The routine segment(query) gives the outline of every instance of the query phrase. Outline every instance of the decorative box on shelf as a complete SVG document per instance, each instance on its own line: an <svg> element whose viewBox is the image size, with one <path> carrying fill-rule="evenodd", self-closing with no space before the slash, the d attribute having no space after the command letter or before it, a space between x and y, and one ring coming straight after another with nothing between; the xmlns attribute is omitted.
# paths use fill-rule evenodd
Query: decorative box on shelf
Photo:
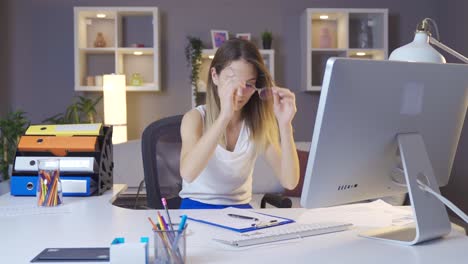
<svg viewBox="0 0 468 264"><path fill-rule="evenodd" d="M328 8L322 9L308 8L304 12L301 18L301 37L302 67L303 71L302 82L302 88L306 91L320 91L326 63L330 57L340 57L361 58L382 60L387 59L388 53L388 9L338 9Z"/></svg>
<svg viewBox="0 0 468 264"><path fill-rule="evenodd" d="M95 81L104 75L114 73L126 75L127 91L160 91L160 60L159 29L159 13L157 7L74 7L74 23L75 81L75 91L102 91L102 84ZM143 85L132 85L131 81L134 74L140 74Z"/></svg>

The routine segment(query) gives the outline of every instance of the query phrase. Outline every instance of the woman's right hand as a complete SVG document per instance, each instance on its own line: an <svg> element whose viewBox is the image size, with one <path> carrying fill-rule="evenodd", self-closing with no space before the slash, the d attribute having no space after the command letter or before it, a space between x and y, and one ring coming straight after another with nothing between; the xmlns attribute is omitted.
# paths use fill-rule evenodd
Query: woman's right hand
<svg viewBox="0 0 468 264"><path fill-rule="evenodd" d="M229 67L226 67L220 74L218 89L218 93L220 100L221 107L220 112L220 117L224 120L229 121L233 117L234 111L234 96L238 88L240 88L242 84L236 76L233 70Z"/></svg>

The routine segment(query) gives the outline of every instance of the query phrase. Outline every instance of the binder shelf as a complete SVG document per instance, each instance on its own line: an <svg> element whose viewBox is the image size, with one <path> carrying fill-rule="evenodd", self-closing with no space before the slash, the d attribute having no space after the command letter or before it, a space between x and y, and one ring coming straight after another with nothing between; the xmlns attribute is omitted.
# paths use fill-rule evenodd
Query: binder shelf
<svg viewBox="0 0 468 264"><path fill-rule="evenodd" d="M60 160L60 175L62 183L64 196L80 196L101 195L107 190L111 189L113 185L113 155L112 136L113 130L112 126L102 126L101 130L96 137L94 148L87 148L73 149L70 145L62 145L64 135L44 134L44 130L37 130L41 133L36 133L34 129L29 129L21 139L16 152L11 181L11 194L17 196L36 196L36 185L38 172L36 163L38 159L56 158ZM71 133L72 138L79 137L81 138L76 140L82 142L85 137L89 138L91 135L75 134ZM74 125L63 125L61 131L68 128L72 129ZM42 149L34 144L36 141L40 144L45 143ZM35 142L30 140L34 138L44 137L45 140L36 139ZM100 127L102 124L94 124ZM56 151L58 147L62 151ZM84 125L75 125L78 127Z"/></svg>

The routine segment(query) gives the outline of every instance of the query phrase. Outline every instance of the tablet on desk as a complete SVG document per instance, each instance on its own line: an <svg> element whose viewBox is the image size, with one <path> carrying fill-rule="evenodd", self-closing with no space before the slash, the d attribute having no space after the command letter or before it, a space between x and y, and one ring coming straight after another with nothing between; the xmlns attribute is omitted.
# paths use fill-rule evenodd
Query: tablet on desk
<svg viewBox="0 0 468 264"><path fill-rule="evenodd" d="M34 258L31 262L91 262L89 261L98 262L110 262L110 257L109 247L104 248L46 248Z"/></svg>

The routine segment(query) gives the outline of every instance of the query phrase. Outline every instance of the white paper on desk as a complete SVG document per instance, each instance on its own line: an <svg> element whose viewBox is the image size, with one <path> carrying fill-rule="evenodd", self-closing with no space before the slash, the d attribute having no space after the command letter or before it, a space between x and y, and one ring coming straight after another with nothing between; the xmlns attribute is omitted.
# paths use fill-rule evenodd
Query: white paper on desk
<svg viewBox="0 0 468 264"><path fill-rule="evenodd" d="M413 219L411 211L405 210L391 205L381 200L368 203L362 203L339 206L325 208L311 209L302 214L296 222L308 224L322 222L331 222L336 221L352 223L354 226L375 227L382 227L394 225L405 225L413 222Z"/></svg>
<svg viewBox="0 0 468 264"><path fill-rule="evenodd" d="M13 206L0 206L0 217L5 217L24 216L37 215L58 214L62 214L71 212L70 208L62 205L55 207L39 207L34 204L20 204Z"/></svg>

